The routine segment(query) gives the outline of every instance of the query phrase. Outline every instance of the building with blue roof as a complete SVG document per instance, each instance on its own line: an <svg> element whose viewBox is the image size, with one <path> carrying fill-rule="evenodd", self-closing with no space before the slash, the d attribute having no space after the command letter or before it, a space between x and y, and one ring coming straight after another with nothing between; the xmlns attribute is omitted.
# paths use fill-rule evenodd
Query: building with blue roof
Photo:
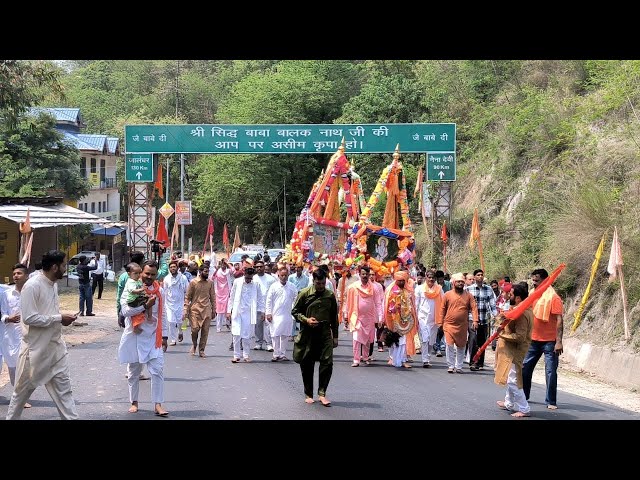
<svg viewBox="0 0 640 480"><path fill-rule="evenodd" d="M66 200L65 204L117 223L120 219L120 197L116 175L116 159L121 155L118 138L100 134L90 134L83 131L86 127L79 108L65 108L31 107L28 112L33 115L48 113L56 119L56 129L62 133L65 139L79 150L81 158L80 169L82 175L90 181L91 189L88 195L76 201Z"/></svg>

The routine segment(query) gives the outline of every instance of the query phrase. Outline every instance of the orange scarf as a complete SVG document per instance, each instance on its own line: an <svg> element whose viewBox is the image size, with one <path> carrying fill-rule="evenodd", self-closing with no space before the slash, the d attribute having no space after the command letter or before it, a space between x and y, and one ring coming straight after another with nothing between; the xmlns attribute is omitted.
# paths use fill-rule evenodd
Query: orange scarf
<svg viewBox="0 0 640 480"><path fill-rule="evenodd" d="M435 322L438 326L440 324L439 319L441 316L441 305L443 296L441 292L442 288L439 284L435 283L433 289L429 289L429 285L425 283L424 286L425 297L434 300L434 309L435 307L434 318Z"/></svg>
<svg viewBox="0 0 640 480"><path fill-rule="evenodd" d="M533 312L535 317L544 322L548 322L550 318L552 304L554 297L556 293L553 287L549 286L546 290L535 304L534 303Z"/></svg>
<svg viewBox="0 0 640 480"><path fill-rule="evenodd" d="M160 291L160 284L155 280L151 286L143 285L145 292L149 295L155 295L158 303L158 317L156 331L156 340L155 347L159 349L162 345L162 324L163 304L162 295Z"/></svg>
<svg viewBox="0 0 640 480"><path fill-rule="evenodd" d="M367 287L364 286L360 280L355 286L361 294L363 297L367 298L373 295L373 287L371 281L367 282Z"/></svg>

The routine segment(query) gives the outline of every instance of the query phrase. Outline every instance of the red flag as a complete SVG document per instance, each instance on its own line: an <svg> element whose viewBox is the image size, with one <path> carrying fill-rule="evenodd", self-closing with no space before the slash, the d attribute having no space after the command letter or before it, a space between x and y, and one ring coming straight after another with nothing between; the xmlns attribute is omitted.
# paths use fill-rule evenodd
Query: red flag
<svg viewBox="0 0 640 480"><path fill-rule="evenodd" d="M158 168L157 173L156 180L154 185L158 192L159 197L164 199L163 184L163 179L162 166L160 162L158 162Z"/></svg>
<svg viewBox="0 0 640 480"><path fill-rule="evenodd" d="M207 240L209 240L210 246L211 249L212 247L212 240L214 229L212 216L210 216L209 219L207 230L205 234L205 238L202 251L202 256L204 256L204 253L206 249Z"/></svg>
<svg viewBox="0 0 640 480"><path fill-rule="evenodd" d="M156 236L156 241L164 241L164 247L168 247L169 239L164 216L160 215Z"/></svg>

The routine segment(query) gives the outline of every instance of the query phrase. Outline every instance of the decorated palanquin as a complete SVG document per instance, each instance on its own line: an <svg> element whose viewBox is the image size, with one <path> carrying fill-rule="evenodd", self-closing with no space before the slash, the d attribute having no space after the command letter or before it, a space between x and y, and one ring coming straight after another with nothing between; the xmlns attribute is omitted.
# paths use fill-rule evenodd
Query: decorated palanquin
<svg viewBox="0 0 640 480"><path fill-rule="evenodd" d="M338 263L342 263L349 232L357 223L360 211L364 206L364 200L360 178L354 171L345 154L345 144L344 139L337 152L330 158L327 168L313 185L309 197L296 222L291 241L287 248L285 259L296 264L300 264L305 261L314 262L326 260Z"/></svg>
<svg viewBox="0 0 640 480"><path fill-rule="evenodd" d="M415 244L414 236L410 230L411 224L407 199L406 181L401 163L398 144L393 155L393 161L384 169L372 194L367 205L363 208L358 221L351 229L346 246L346 266L367 262L372 270L382 277L393 274L402 265L408 266L413 263ZM376 207L382 192L386 193L386 202L383 220L381 225L375 225L370 222L371 211Z"/></svg>

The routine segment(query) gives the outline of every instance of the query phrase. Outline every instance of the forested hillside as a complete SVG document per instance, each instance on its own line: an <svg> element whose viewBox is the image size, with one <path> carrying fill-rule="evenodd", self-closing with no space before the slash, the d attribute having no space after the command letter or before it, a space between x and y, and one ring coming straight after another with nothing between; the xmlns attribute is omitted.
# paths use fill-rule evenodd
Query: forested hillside
<svg viewBox="0 0 640 480"><path fill-rule="evenodd" d="M458 180L454 185L454 207L448 263L450 272L472 270L479 265L477 252L466 247L474 208L479 209L487 277L524 279L533 268L543 267L550 271L562 261L568 265L556 285L568 308L566 331L573 320L572 313L584 290L595 251L605 230L609 237L584 320L575 335L617 348L640 349L640 334L636 333L625 347L621 343L623 328L619 283L608 283L605 274L613 226L619 226L632 333L637 332L640 321L640 161L640 61L293 61L100 61L68 62L60 76L66 99L51 96L46 105L80 107L90 133L105 133L121 137L126 123L341 123L456 122L457 126ZM328 161L327 154L287 156L188 156L188 193L203 221L213 212L218 239L224 222L239 226L247 241L279 241L283 184L286 180L288 235L312 185ZM366 196L372 191L382 168L392 159L390 155L351 155L362 178ZM422 261L440 260L440 245L432 246L420 222L416 199L410 203ZM403 156L409 189L413 191L422 156L410 154ZM178 191L179 164L172 162L170 195ZM204 227L192 232L195 246L204 238Z"/></svg>

